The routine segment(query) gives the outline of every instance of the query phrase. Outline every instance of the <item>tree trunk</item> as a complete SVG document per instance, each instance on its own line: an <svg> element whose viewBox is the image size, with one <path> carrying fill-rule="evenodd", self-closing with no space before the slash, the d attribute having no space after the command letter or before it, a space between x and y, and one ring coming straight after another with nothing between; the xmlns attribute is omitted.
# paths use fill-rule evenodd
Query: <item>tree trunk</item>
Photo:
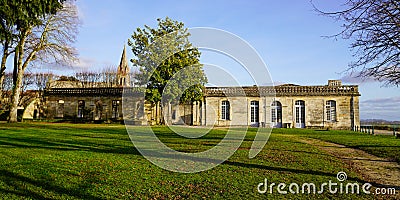
<svg viewBox="0 0 400 200"><path fill-rule="evenodd" d="M22 82L24 71L22 68L19 70L18 70L16 82L16 85L14 85L12 93L11 103L9 119L9 123L14 123L18 121L17 116L18 107L21 90L22 86Z"/></svg>
<svg viewBox="0 0 400 200"><path fill-rule="evenodd" d="M7 58L9 54L8 53L8 47L4 47L3 52L2 61L1 59L0 76L0 102L2 105L3 101L2 103L3 93L3 84L5 76L6 64Z"/></svg>
<svg viewBox="0 0 400 200"><path fill-rule="evenodd" d="M20 41L17 46L16 49L14 56L14 62L13 83L14 81L12 92L11 100L11 104L9 118L9 123L15 123L18 121L17 116L18 106L23 80L24 71L25 67L29 61L31 56L32 55L28 56L27 60L23 63L24 54L24 50L26 38L26 36L28 32L27 31L23 33L22 32Z"/></svg>

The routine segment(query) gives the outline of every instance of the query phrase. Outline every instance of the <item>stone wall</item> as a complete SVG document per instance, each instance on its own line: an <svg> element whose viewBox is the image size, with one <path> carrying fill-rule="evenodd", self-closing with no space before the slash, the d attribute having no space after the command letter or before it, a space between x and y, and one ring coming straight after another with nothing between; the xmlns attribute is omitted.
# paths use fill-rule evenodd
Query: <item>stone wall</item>
<svg viewBox="0 0 400 200"><path fill-rule="evenodd" d="M271 106L274 101L279 101L282 106L282 125L286 124L288 126L292 128L296 128L296 116L295 103L298 99L304 101L305 105L305 127L320 127L336 129L351 129L352 125L358 126L360 125L359 114L359 103L358 96L353 97L349 96L301 96L297 97L277 97L273 98L269 97L205 97L205 105L201 111L202 115L202 125L211 126L251 126L251 101L259 101L259 123L253 125L272 127L271 118ZM326 102L330 100L336 101L336 120L332 122L326 119ZM230 103L230 120L225 120L221 119L221 102L227 99ZM353 112L354 119L352 124L352 114ZM353 106L351 106L352 102L351 99L353 99Z"/></svg>
<svg viewBox="0 0 400 200"><path fill-rule="evenodd" d="M86 120L104 120L113 119L118 120L145 121L151 125L160 124L163 120L162 112L166 114L168 124L202 125L209 126L248 126L283 127L291 128L300 127L314 127L338 129L349 129L360 125L359 112L359 99L358 86L350 85L342 85L337 81L332 81L327 86L298 86L290 84L273 87L269 86L261 87L206 87L204 101L185 104L162 106L158 103L154 105L144 102L143 88L66 88L51 88L45 91L46 118L51 119L57 118L76 119L81 117ZM279 123L272 123L272 104L276 101L280 102L282 117ZM304 124L296 123L296 101L304 101ZM331 100L336 102L335 121L327 120L326 102ZM222 101L230 101L229 119L222 119ZM252 113L258 116L258 120L251 121L251 108L258 104L258 112ZM83 114L79 112L79 101L85 101L85 108ZM117 111L113 109L118 101ZM130 98L125 98L123 103L122 95ZM252 101L257 103L252 106Z"/></svg>
<svg viewBox="0 0 400 200"><path fill-rule="evenodd" d="M139 98L124 98L124 108L122 102L122 97L77 97L55 96L46 97L46 119L55 119L59 118L68 119L77 119L81 118L87 120L122 120L125 113L125 120L134 120L139 119L141 120L145 118L144 113L143 99ZM85 105L83 110L83 114L78 115L79 106L78 105L79 101L84 101Z"/></svg>
<svg viewBox="0 0 400 200"><path fill-rule="evenodd" d="M47 112L47 119L61 118L68 119L72 119L81 118L78 115L78 101L84 101L85 103L83 115L83 119L95 120L95 118L104 119L109 119L113 118L112 107L112 101L115 100L121 102L122 98L97 97L56 97L52 96L46 98ZM101 102L103 109L100 116L96 115L96 103ZM122 119L122 106L118 107L117 119Z"/></svg>

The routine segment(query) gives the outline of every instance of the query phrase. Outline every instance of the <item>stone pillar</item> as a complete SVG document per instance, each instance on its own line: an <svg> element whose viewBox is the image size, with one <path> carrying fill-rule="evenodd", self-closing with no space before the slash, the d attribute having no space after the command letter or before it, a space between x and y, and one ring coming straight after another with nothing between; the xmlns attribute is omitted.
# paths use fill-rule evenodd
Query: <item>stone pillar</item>
<svg viewBox="0 0 400 200"><path fill-rule="evenodd" d="M207 122L206 119L207 118L206 115L206 98L204 98L202 103L201 106L201 125L205 126L207 125L206 122Z"/></svg>

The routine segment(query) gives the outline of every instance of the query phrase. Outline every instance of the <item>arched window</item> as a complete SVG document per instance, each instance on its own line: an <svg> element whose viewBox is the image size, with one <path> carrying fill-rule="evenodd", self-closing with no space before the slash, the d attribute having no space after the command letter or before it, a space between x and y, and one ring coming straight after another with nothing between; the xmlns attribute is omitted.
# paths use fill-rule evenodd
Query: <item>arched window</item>
<svg viewBox="0 0 400 200"><path fill-rule="evenodd" d="M278 128L282 127L282 104L278 101L274 101L271 105L271 117L272 127L274 127Z"/></svg>
<svg viewBox="0 0 400 200"><path fill-rule="evenodd" d="M336 121L336 101L332 100L330 100L326 102L326 120L332 122Z"/></svg>
<svg viewBox="0 0 400 200"><path fill-rule="evenodd" d="M225 100L223 102L222 100L221 109L221 119L226 120L230 120L230 105L229 101Z"/></svg>

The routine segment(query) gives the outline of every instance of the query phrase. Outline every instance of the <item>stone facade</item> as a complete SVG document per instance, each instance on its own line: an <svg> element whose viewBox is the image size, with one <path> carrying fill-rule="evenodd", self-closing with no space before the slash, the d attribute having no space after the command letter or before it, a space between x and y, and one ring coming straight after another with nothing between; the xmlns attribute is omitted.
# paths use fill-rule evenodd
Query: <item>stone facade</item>
<svg viewBox="0 0 400 200"><path fill-rule="evenodd" d="M125 119L134 120L144 120L144 97L142 97L140 92L121 88L50 88L45 91L45 102L46 118L51 119L70 119L88 121L121 120ZM123 103L125 107L123 110Z"/></svg>
<svg viewBox="0 0 400 200"><path fill-rule="evenodd" d="M337 81L330 81L328 85L322 86L308 86L286 85L271 87L209 87L205 89L203 101L194 102L189 104L169 105L163 107L159 104L153 105L145 102L143 93L139 92L140 88L131 87L119 88L49 88L45 94L47 118L57 118L74 119L79 118L89 120L120 120L125 119L137 121L138 124L148 124L152 125L161 123L164 119L167 124L178 124L212 126L248 126L286 128L316 128L349 129L360 125L359 112L359 97L358 86L352 85L342 85ZM121 98L124 96L129 98Z"/></svg>
<svg viewBox="0 0 400 200"><path fill-rule="evenodd" d="M203 125L211 126L215 125L220 126L252 126L275 127L298 128L318 128L349 129L360 125L359 112L359 97L358 86L352 85L341 85L341 81L331 81L325 86L299 86L290 84L273 87L247 87L239 88L235 87L211 88L207 88L204 100L204 105L201 112L203 117L201 123ZM223 102L229 102L229 108L223 107ZM229 116L223 116L228 111Z"/></svg>
<svg viewBox="0 0 400 200"><path fill-rule="evenodd" d="M124 48L117 71L118 84L114 87L106 87L109 85L102 83L94 83L88 88L82 88L80 81L64 82L56 81L49 83L44 95L45 113L48 119L60 118L65 119L75 119L99 121L118 120L141 125L146 124L153 125L162 123L171 124L213 126L243 126L299 128L318 128L349 129L360 125L359 112L359 94L357 85L344 85L338 80L329 80L327 85L315 86L303 86L288 84L276 86L224 87L209 87L205 88L203 100L187 104L171 105L150 104L145 101L142 87L129 87L129 69L126 58L126 49Z"/></svg>

